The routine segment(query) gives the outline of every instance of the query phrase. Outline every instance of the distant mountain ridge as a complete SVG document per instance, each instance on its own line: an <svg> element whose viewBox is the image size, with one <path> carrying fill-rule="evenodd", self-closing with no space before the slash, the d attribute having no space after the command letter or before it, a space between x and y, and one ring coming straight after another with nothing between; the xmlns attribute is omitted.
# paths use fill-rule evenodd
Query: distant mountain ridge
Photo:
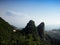
<svg viewBox="0 0 60 45"><path fill-rule="evenodd" d="M46 33L48 33L48 35L49 35L53 38L60 40L60 29L55 29Z"/></svg>
<svg viewBox="0 0 60 45"><path fill-rule="evenodd" d="M60 45L60 29L54 29L51 31L47 31L46 35L46 39L52 43L52 44L56 45Z"/></svg>

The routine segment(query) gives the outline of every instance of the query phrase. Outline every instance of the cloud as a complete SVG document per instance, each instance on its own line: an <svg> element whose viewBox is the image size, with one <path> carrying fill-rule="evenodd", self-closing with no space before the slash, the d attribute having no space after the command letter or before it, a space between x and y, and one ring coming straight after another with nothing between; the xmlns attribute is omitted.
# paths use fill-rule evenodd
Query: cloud
<svg viewBox="0 0 60 45"><path fill-rule="evenodd" d="M4 16L3 14L3 18L12 25L16 26L17 27L25 27L28 21L31 19L29 15L25 13L13 11L11 10L8 11L6 11Z"/></svg>
<svg viewBox="0 0 60 45"><path fill-rule="evenodd" d="M24 15L24 13L20 12L18 12L9 10L5 12L16 16Z"/></svg>
<svg viewBox="0 0 60 45"><path fill-rule="evenodd" d="M10 10L9 10L5 12L5 15L3 15L3 18L12 25L16 26L17 27L25 27L26 25L29 21L30 20L34 20L36 25L40 24L41 21L42 23L42 19L38 16L34 16L27 14L29 13L18 12Z"/></svg>

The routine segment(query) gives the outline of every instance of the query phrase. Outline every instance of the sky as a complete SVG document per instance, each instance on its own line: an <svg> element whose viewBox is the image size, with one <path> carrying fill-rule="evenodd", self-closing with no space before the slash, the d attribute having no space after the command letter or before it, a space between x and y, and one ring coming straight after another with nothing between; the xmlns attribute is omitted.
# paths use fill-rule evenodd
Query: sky
<svg viewBox="0 0 60 45"><path fill-rule="evenodd" d="M46 23L45 24L46 29L50 30L54 28L60 28L59 24L60 26L60 1L58 0L0 0L0 17L1 17L5 20L10 24L15 26L19 28L22 28L26 26L26 25L29 21L30 20L34 20L37 27L41 22L42 22Z"/></svg>

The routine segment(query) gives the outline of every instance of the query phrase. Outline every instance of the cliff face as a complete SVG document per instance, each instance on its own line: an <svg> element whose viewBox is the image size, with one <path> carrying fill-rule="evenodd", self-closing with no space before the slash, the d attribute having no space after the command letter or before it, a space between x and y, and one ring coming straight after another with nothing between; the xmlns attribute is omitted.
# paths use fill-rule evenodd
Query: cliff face
<svg viewBox="0 0 60 45"><path fill-rule="evenodd" d="M24 32L26 33L23 34L29 35L27 34L32 34L32 35L35 41L36 40L37 40L39 36L38 33L37 29L35 25L35 22L32 20L31 20L26 24L28 25L24 28Z"/></svg>
<svg viewBox="0 0 60 45"><path fill-rule="evenodd" d="M30 20L27 24L25 28L24 29L25 33L28 33L26 34L31 33L35 33L36 35L37 31L37 27L36 29L35 22L32 20Z"/></svg>
<svg viewBox="0 0 60 45"><path fill-rule="evenodd" d="M41 24L37 26L39 36L44 39L44 22L41 23Z"/></svg>

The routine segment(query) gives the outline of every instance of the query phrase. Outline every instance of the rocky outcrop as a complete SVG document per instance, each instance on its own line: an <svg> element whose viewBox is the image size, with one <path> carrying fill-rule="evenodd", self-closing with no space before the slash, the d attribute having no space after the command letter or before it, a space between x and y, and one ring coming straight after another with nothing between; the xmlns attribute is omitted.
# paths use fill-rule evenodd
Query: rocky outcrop
<svg viewBox="0 0 60 45"><path fill-rule="evenodd" d="M41 23L41 24L37 26L39 36L44 39L44 22Z"/></svg>

